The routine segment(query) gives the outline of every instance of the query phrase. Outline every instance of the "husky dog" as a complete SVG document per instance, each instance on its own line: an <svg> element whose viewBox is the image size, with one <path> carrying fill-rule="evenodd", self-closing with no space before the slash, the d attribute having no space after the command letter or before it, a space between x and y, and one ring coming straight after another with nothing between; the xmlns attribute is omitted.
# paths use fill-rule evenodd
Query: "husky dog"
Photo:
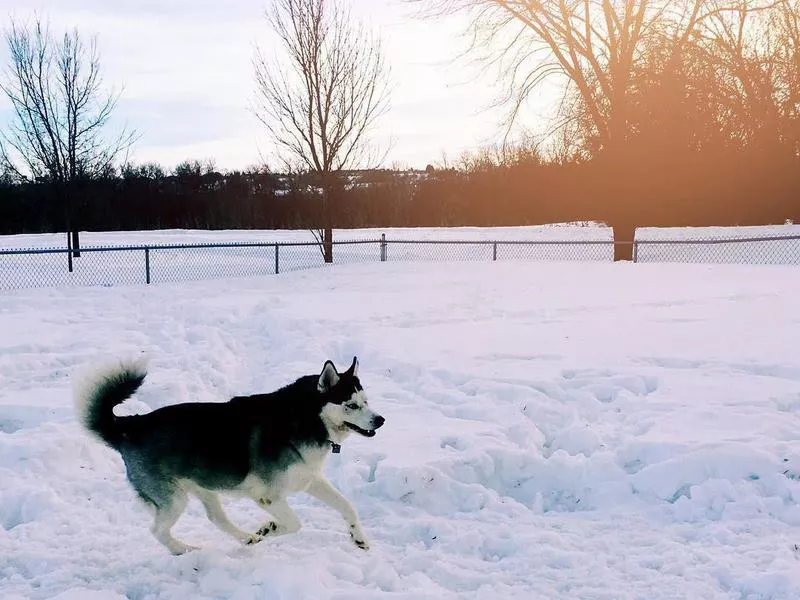
<svg viewBox="0 0 800 600"><path fill-rule="evenodd" d="M171 529L187 506L189 493L199 498L212 524L245 544L254 544L266 538L299 531L302 523L286 501L289 494L304 491L339 512L348 525L350 537L357 547L368 550L368 543L353 505L323 477L323 468L330 452L339 452L341 443L353 432L371 438L386 420L370 409L358 375L358 361L356 357L347 371L340 373L331 361L326 361L319 375L307 375L271 393L235 397L226 402L186 403L167 406L143 415L116 416L112 410L134 394L143 383L147 373L145 361L120 362L98 370L75 386L74 396L77 412L86 429L121 454L131 486L155 512L152 533L174 555L195 549L172 536ZM247 533L230 521L220 504L219 492L250 498L274 517L253 533Z"/></svg>

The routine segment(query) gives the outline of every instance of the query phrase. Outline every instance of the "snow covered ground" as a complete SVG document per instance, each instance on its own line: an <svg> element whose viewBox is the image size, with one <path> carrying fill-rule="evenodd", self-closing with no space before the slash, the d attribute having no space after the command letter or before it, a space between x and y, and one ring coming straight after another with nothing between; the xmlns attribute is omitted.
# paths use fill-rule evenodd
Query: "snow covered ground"
<svg viewBox="0 0 800 600"><path fill-rule="evenodd" d="M681 240L744 239L775 236L800 236L800 225L788 222L780 225L738 226L709 226L687 227L640 227L636 229L636 241Z"/></svg>
<svg viewBox="0 0 800 600"><path fill-rule="evenodd" d="M581 224L563 224L536 226L502 227L380 228L334 230L334 239L339 240L379 240L382 234L393 240L538 240L546 239L557 241L574 240L612 241L613 229L597 223ZM92 246L224 243L229 242L315 242L313 234L308 230L199 230L168 229L167 230L123 232L82 232L81 244ZM66 242L65 234L22 234L0 236L0 248L31 248L64 247Z"/></svg>
<svg viewBox="0 0 800 600"><path fill-rule="evenodd" d="M3 600L34 599L416 599L800 599L800 557L791 547L800 541L800 277L793 267L491 262L344 265L259 278L145 286L8 292L0 297L0 591ZM151 356L151 375L129 412L190 400L222 401L232 394L272 389L304 373L316 372L327 357L345 366L356 353L370 401L388 420L374 439L352 439L328 462L327 475L357 506L373 548L367 554L351 546L336 513L302 494L291 499L305 525L298 534L242 549L210 525L195 501L174 530L179 537L203 549L180 557L169 556L148 532L150 518L127 485L119 456L87 437L75 424L69 392L70 374L97 358L143 351ZM249 529L264 520L260 509L244 501L226 502L231 518Z"/></svg>
<svg viewBox="0 0 800 600"><path fill-rule="evenodd" d="M496 227L439 227L339 229L333 231L335 239L378 240L383 233L391 240L494 240L613 241L613 229L601 223L593 222L582 222L532 226ZM101 246L220 243L227 242L314 242L314 237L309 230L205 230L166 229L153 231L111 232L81 232L81 243L90 246ZM778 225L722 227L640 227L636 229L636 241L731 239L776 236L800 236L800 224L787 223ZM64 233L54 234L34 234L0 235L0 249L64 247L66 241Z"/></svg>

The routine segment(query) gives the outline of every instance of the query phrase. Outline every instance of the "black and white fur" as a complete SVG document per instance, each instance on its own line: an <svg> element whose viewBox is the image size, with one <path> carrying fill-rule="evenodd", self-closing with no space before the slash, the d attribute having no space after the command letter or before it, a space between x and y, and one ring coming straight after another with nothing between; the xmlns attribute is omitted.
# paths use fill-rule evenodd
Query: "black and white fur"
<svg viewBox="0 0 800 600"><path fill-rule="evenodd" d="M353 431L370 438L386 420L370 409L358 376L357 357L348 370L340 374L331 361L326 361L319 375L307 375L272 393L235 397L226 402L184 403L164 407L143 415L117 416L112 410L139 390L147 374L144 361L121 362L99 369L75 386L76 409L84 427L121 454L131 484L141 498L156 511L152 533L173 555L196 549L173 537L171 530L187 506L189 493L200 499L212 524L245 544L254 544L265 538L296 532L302 527L299 518L286 501L289 494L304 491L339 512L346 521L352 541L363 550L369 547L354 506L324 478L323 469L326 459ZM219 493L250 498L274 517L251 535L230 521L220 503Z"/></svg>

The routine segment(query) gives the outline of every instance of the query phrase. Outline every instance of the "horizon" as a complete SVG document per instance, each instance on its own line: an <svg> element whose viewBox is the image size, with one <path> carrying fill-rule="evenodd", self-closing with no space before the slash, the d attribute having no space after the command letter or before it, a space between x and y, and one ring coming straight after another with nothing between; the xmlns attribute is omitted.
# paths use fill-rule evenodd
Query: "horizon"
<svg viewBox="0 0 800 600"><path fill-rule="evenodd" d="M127 156L131 164L156 163L170 170L185 160L213 161L218 171L233 171L261 165L280 172L273 158L266 130L249 109L255 87L252 60L257 44L268 52L273 48L264 11L268 3L255 0L232 0L224 8L209 0L170 3L167 7L151 1L108 3L97 0L65 0L61 2L40 2L34 6L20 0L1 0L0 11L21 23L38 14L56 34L75 27L86 40L96 34L104 88L123 91L108 127L111 133L125 126L141 134ZM493 106L497 91L493 77L467 65L466 60L456 60L465 23L463 18L427 19L415 17L419 10L403 0L354 0L350 3L353 16L382 37L390 78L389 111L377 122L370 140L381 148L390 147L380 168L423 169L428 165L456 161L462 154L498 144L503 140L505 108ZM528 123L544 123L548 104L544 101L525 115ZM12 116L7 98L0 98L0 119L7 124Z"/></svg>

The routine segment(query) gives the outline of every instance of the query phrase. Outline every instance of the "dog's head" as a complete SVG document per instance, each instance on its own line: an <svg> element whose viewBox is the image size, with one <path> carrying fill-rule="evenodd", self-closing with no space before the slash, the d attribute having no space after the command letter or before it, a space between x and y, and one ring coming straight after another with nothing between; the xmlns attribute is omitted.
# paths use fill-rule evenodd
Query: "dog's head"
<svg viewBox="0 0 800 600"><path fill-rule="evenodd" d="M341 439L352 431L367 437L373 437L385 421L384 417L371 410L368 405L368 401L358 376L358 359L354 357L353 362L347 371L339 373L331 360L325 362L317 384L317 391L322 395L323 405L321 413L325 422L333 436Z"/></svg>

